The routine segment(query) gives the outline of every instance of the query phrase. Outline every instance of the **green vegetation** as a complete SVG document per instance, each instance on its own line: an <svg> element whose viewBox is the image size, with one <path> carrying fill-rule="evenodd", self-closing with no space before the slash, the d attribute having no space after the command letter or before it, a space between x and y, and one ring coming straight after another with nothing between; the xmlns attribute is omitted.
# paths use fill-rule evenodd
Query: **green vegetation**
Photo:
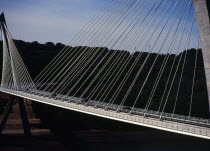
<svg viewBox="0 0 210 151"><path fill-rule="evenodd" d="M63 44L59 43L55 45L53 43L49 42L45 44L39 44L38 42L34 42L30 43L18 40L15 43L26 65L29 72L34 79L44 68L58 53L64 46ZM184 51L182 55L185 55L187 51L187 58L185 65L182 84L181 84L179 97L178 98L177 107L175 113L182 115L188 115L190 103L190 98L192 89L193 73L195 65L195 61L196 51L195 49L190 49L192 50ZM198 60L197 65L195 85L193 101L192 108L192 116L201 117L205 118L209 117L208 106L208 102L206 90L206 85L202 54L201 50L199 50L198 55ZM154 67L139 98L136 107L144 108L147 102L153 86L162 64L164 59L167 54L158 55L158 59L154 66ZM175 55L170 55L169 59L164 71L159 85L152 101L149 109L154 110L158 110L160 103L169 74ZM132 106L138 94L140 89L148 74L150 68L154 61L154 59L157 55L156 53L152 53L149 58L141 75L137 80L132 90L132 93L128 97L124 105ZM100 66L98 66L93 75L97 74L105 62L111 54L115 53L116 57L119 53L123 53L126 57L123 59L130 58L130 62L128 62L128 65L119 78L111 91L105 99L105 102L109 102L110 99L113 95L115 89L119 86L126 74L139 52L132 54L128 52L124 51L115 51L110 52ZM131 83L135 77L138 70L141 66L148 53L144 52L142 56L134 70L124 86L120 92L114 103L119 104L123 98L129 87ZM175 102L177 89L181 71L181 67L180 67L170 94L166 107L165 112L172 112ZM105 50L99 58L94 57L95 62L94 64L80 81L78 86L82 85L82 84L97 65L100 61L102 57L106 55L109 50L105 48ZM80 90L75 96L80 96L84 91L95 76L91 76ZM91 87L84 97L87 97L95 87L99 81L100 77L99 77ZM65 91L66 92L70 89L73 83L79 79L77 78L72 82L66 83L68 86ZM113 59L111 61L100 76L109 71L108 68L112 63ZM114 66L115 72L116 74L119 70L121 66L117 67L117 65ZM105 81L101 86L105 86L102 90L104 92L107 85ZM95 94L92 99L96 99L96 95L97 95L101 89L95 92ZM177 57L175 65L177 64L181 55L180 53ZM2 55L2 42L0 42L0 52ZM85 47L79 51L84 51L91 48ZM75 88L70 95L73 95L76 91L78 87ZM181 60L181 64L183 64L184 56ZM77 50L74 47L72 53ZM70 61L66 57L66 62ZM174 67L172 75L176 69ZM108 77L112 75L109 73Z"/></svg>

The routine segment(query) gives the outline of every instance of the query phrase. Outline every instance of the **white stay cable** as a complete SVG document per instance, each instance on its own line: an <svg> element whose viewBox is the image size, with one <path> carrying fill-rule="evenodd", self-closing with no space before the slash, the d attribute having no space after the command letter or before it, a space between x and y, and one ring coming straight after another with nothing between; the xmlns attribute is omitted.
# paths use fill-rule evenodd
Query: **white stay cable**
<svg viewBox="0 0 210 151"><path fill-rule="evenodd" d="M198 40L198 44L195 56L195 60L194 65L195 66L194 69L193 76L192 87L190 99L190 105L189 114L189 118L188 119L190 120L192 109L192 105L194 93L195 82L196 74L197 66L198 54L199 50L200 40L199 41L200 37Z"/></svg>

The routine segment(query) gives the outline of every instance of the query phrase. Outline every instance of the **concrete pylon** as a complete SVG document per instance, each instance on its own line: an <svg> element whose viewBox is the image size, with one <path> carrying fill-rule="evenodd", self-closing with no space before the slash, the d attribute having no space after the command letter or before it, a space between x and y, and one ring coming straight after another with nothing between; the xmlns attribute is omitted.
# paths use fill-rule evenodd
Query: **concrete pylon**
<svg viewBox="0 0 210 151"><path fill-rule="evenodd" d="M210 110L210 28L209 13L210 15L209 5L210 5L208 1L210 0L192 0L194 4L195 13L199 30L200 39L202 48L203 57L204 61L204 65L206 77L206 80L208 92L209 108L209 112Z"/></svg>

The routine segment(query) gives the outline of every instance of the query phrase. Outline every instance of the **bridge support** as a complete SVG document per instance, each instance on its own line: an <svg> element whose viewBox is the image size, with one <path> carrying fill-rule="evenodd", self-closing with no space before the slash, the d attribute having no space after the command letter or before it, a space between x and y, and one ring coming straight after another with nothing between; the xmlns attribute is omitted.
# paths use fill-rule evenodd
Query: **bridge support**
<svg viewBox="0 0 210 151"><path fill-rule="evenodd" d="M26 108L24 103L24 99L23 98L19 98L18 101L20 111L22 122L23 127L25 135L27 136L31 136L30 124L29 124Z"/></svg>
<svg viewBox="0 0 210 151"><path fill-rule="evenodd" d="M22 122L22 125L24 130L25 136L29 136L33 135L31 133L30 126L27 115L26 109L23 98L10 98L10 100L9 100L4 112L2 118L0 122L0 135L1 135L4 129L6 123L8 119L10 112L11 114L12 107L15 103L16 99L19 106Z"/></svg>
<svg viewBox="0 0 210 151"><path fill-rule="evenodd" d="M207 7L207 0L193 0L195 11L195 13L199 30L200 38L202 49L204 64L205 72L206 76L206 80L208 92L209 108L209 112L210 110L210 23L209 18L210 10L207 9L210 7ZM209 2L208 3L209 5Z"/></svg>
<svg viewBox="0 0 210 151"><path fill-rule="evenodd" d="M0 123L0 135L1 135L4 128L7 120L12 109L12 107L14 103L14 101L13 100L9 100L9 102L8 102L4 112L2 116L2 119Z"/></svg>

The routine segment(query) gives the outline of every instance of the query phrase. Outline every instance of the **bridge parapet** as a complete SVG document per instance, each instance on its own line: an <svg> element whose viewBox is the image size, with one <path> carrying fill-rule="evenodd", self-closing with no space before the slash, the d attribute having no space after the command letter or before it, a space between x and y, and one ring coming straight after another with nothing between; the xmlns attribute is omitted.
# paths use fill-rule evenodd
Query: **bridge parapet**
<svg viewBox="0 0 210 151"><path fill-rule="evenodd" d="M124 112L118 112L111 110L105 110L102 108L96 108L93 106L87 106L83 104L78 104L73 102L67 101L56 100L52 98L51 99L46 97L35 95L32 94L14 90L2 88L0 86L0 91L5 92L9 94L21 97L32 100L38 102L70 110L88 114L105 118L124 122L137 125L144 126L157 129L173 132L187 135L194 136L207 139L210 139L210 126L208 122L203 125L205 126L197 125L192 125L187 122L187 119L182 119L183 122L179 122L178 123L179 119L172 121L174 120L167 120L167 118L163 118L162 120L149 116L145 118L144 116L137 115L131 114ZM198 123L200 122L196 122L194 123Z"/></svg>

